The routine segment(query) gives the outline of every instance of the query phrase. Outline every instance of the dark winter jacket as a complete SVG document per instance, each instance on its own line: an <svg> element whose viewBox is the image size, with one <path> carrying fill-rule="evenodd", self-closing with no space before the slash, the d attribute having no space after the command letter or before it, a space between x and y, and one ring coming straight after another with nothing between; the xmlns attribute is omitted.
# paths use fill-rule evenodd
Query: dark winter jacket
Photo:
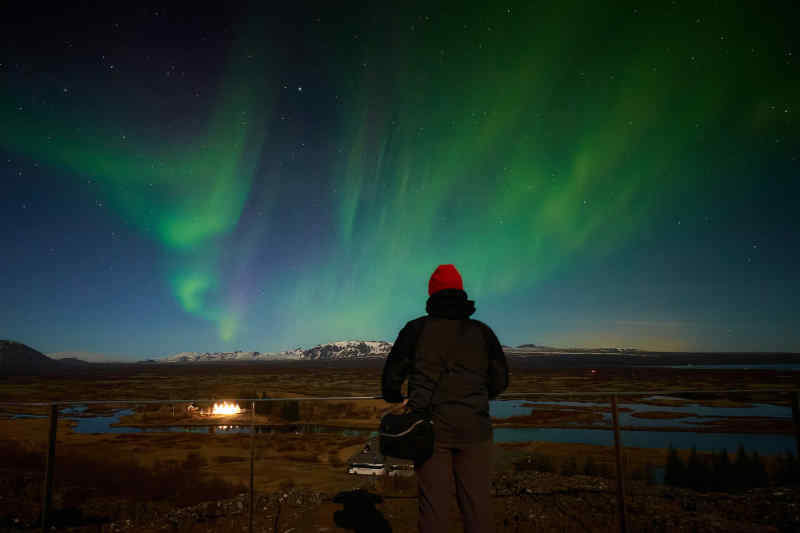
<svg viewBox="0 0 800 533"><path fill-rule="evenodd" d="M491 425L488 402L508 387L508 368L502 348L491 328L482 322L468 318L475 312L474 302L467 299L466 292L456 289L446 289L434 293L428 300L426 307L428 315L409 321L400 332L383 368L382 385L383 398L388 402L399 402L403 399L400 390L403 382L408 377L408 406L413 410L431 409L437 443L453 445L465 445L483 442L491 439Z"/></svg>

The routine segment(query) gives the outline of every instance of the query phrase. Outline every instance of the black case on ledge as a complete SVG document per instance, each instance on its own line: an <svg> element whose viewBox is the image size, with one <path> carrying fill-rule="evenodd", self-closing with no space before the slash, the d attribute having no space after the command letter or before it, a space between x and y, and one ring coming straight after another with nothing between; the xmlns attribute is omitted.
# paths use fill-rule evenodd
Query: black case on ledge
<svg viewBox="0 0 800 533"><path fill-rule="evenodd" d="M434 440L433 422L427 413L388 413L381 418L379 433L379 444L381 455L392 457L413 460L419 464L424 462L433 454Z"/></svg>

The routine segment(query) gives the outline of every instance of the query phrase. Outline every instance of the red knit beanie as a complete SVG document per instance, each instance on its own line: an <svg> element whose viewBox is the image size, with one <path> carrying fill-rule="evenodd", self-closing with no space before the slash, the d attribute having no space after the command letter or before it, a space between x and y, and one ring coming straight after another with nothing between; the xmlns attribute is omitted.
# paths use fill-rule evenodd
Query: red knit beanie
<svg viewBox="0 0 800 533"><path fill-rule="evenodd" d="M453 264L445 264L438 266L431 276L429 282L429 296L441 290L448 289L456 289L463 290L463 282L460 274Z"/></svg>

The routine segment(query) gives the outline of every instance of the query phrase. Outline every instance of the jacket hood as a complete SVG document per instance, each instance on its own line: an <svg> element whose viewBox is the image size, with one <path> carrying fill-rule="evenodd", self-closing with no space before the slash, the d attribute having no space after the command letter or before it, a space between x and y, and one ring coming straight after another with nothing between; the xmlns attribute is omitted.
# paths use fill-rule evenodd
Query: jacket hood
<svg viewBox="0 0 800 533"><path fill-rule="evenodd" d="M467 318L475 312L475 308L474 301L467 299L467 295L465 291L458 289L445 289L433 293L428 299L426 305L426 312L432 316L450 319L458 319Z"/></svg>

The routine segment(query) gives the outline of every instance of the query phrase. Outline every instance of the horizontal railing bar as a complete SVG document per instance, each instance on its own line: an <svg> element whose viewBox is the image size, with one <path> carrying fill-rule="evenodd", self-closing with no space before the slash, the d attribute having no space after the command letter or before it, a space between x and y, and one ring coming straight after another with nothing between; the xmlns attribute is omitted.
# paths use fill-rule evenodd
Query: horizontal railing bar
<svg viewBox="0 0 800 533"><path fill-rule="evenodd" d="M382 396L345 396L343 397L292 397L270 398L242 398L186 399L156 400L152 399L130 400L89 400L83 401L77 400L73 400L42 402L10 402L0 401L0 405L13 405L46 406L53 404L66 405L128 404L163 404L180 403L203 402L210 402L210 403L223 401L234 402L264 402L293 400L300 401L309 401L318 400L322 401L335 400L381 400Z"/></svg>
<svg viewBox="0 0 800 533"><path fill-rule="evenodd" d="M506 399L510 397L523 396L608 396L612 395L623 396L656 395L667 395L690 394L700 393L707 394L738 393L793 393L798 389L730 389L728 390L698 390L634 391L601 391L579 392L548 392L508 393L502 395L496 399Z"/></svg>
<svg viewBox="0 0 800 533"><path fill-rule="evenodd" d="M311 397L247 398L182 399L164 399L90 400L61 400L30 402L0 401L0 405L39 406L48 406L53 404L64 405L87 405L110 404L120 405L131 404L160 404L231 401L242 402L306 401L364 400L382 400L383 396L343 396ZM536 396L568 397L573 396L609 396L613 395L622 396L699 394L763 393L795 393L798 389L731 389L727 390L691 390L669 391L603 391L581 392L542 392L506 393L494 399L503 400L519 397Z"/></svg>

